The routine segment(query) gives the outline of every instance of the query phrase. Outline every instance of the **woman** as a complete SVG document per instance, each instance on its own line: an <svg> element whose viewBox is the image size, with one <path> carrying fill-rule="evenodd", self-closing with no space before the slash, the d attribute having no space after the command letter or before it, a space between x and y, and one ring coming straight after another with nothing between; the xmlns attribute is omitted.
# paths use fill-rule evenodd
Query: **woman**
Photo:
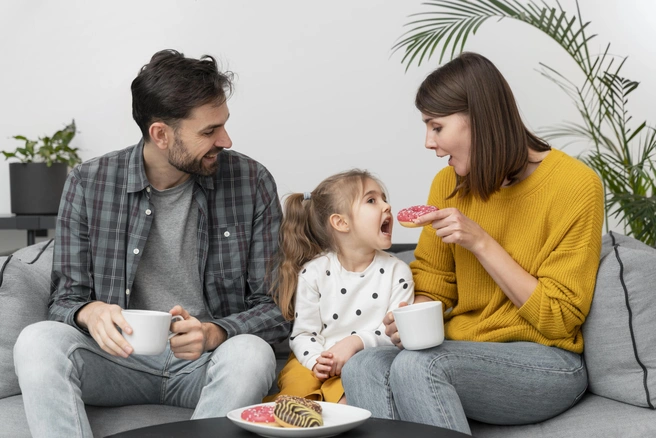
<svg viewBox="0 0 656 438"><path fill-rule="evenodd" d="M526 129L506 80L491 62L479 54L465 53L431 73L419 87L415 103L427 128L426 147L440 157L449 156L449 166L438 173L431 186L428 203L440 209L416 220L423 228L411 267L415 283L415 302L438 300L444 302L446 342L437 347L419 351L404 350L391 313L385 318L386 332L396 346L365 350L353 356L341 373L348 403L371 410L375 417L426 423L470 434L467 418L494 424L521 424L538 422L559 414L576 403L587 387L581 327L590 309L599 260L603 214L603 189L597 175L582 163L554 149Z"/></svg>

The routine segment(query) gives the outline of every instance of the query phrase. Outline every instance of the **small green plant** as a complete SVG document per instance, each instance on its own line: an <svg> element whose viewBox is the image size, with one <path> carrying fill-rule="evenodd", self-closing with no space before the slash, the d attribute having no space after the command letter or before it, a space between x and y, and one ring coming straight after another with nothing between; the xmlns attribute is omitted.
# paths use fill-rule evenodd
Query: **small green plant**
<svg viewBox="0 0 656 438"><path fill-rule="evenodd" d="M73 167L83 161L78 154L78 148L71 148L69 145L76 133L76 127L74 119L70 124L50 136L41 137L37 140L31 140L22 135L18 135L11 137L17 140L25 142L22 147L18 147L12 152L4 151L0 151L4 156L6 160L12 159L16 159L21 163L44 162L49 167L54 163L66 163L69 167Z"/></svg>

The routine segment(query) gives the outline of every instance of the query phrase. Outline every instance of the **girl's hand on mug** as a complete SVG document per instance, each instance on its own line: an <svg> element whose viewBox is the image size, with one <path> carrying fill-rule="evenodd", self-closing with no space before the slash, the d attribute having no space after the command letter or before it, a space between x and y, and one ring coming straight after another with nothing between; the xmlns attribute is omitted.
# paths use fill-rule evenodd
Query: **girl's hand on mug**
<svg viewBox="0 0 656 438"><path fill-rule="evenodd" d="M385 334L389 337L393 344L399 348L399 349L403 349L403 347L394 318L393 312L389 311L385 316L383 320L385 327ZM398 307L404 307L409 304L406 302L400 302Z"/></svg>

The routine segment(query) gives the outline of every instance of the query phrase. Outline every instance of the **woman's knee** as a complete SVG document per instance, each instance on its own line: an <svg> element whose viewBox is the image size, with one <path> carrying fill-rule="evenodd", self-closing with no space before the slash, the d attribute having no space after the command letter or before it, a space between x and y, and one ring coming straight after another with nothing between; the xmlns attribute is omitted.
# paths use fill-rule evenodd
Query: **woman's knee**
<svg viewBox="0 0 656 438"><path fill-rule="evenodd" d="M392 364L399 352L396 347L380 347L376 348L362 350L350 358L343 367L341 375L344 386L350 386L356 382L362 382L371 376L387 375Z"/></svg>
<svg viewBox="0 0 656 438"><path fill-rule="evenodd" d="M352 378L357 379L360 374L366 369L367 363L371 358L367 351L368 350L362 350L351 357L344 365L342 369L341 374L342 379L350 380Z"/></svg>
<svg viewBox="0 0 656 438"><path fill-rule="evenodd" d="M417 351L403 350L397 357L392 364L390 371L390 382L393 387L405 387L417 384L427 384L427 382L445 377L448 365L443 359L445 355L437 354L433 354L428 350Z"/></svg>

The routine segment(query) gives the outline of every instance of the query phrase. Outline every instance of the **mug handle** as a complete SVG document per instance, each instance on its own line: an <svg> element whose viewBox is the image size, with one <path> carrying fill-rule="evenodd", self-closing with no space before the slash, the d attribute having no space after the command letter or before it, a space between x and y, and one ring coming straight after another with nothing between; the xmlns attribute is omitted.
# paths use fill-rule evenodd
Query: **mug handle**
<svg viewBox="0 0 656 438"><path fill-rule="evenodd" d="M176 321L182 321L185 319L180 315L175 315L177 316L173 316L171 320L171 324ZM168 337L169 340L173 337L177 335L179 333L171 332L170 333Z"/></svg>

